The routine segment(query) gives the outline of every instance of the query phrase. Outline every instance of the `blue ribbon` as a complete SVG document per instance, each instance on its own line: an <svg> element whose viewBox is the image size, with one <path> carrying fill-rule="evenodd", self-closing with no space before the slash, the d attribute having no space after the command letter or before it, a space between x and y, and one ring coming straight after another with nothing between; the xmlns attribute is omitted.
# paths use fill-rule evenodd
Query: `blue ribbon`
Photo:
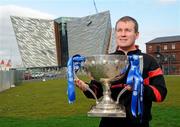
<svg viewBox="0 0 180 127"><path fill-rule="evenodd" d="M74 76L76 75L74 75L80 68L85 61L85 57L78 54L77 55L73 55L75 56L69 58L67 65L67 74L68 86L67 90L68 98L69 103L73 103L75 100L75 93L74 80Z"/></svg>
<svg viewBox="0 0 180 127"><path fill-rule="evenodd" d="M133 116L136 117L137 117L137 115L141 116L142 119L143 107L143 80L142 75L140 69L140 65L139 56L137 55L130 55L132 56L128 56L129 61L130 65L130 70L129 70L126 83L132 87L133 88L131 104L131 111Z"/></svg>

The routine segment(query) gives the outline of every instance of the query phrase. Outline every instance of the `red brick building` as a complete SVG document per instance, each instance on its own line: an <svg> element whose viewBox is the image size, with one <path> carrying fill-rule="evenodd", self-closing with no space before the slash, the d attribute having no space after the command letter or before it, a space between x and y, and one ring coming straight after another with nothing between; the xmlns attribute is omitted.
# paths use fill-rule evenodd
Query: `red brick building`
<svg viewBox="0 0 180 127"><path fill-rule="evenodd" d="M164 74L174 75L180 75L180 36L169 36L167 37L162 37L156 38L146 43L146 50L147 54L154 56L161 65L164 72Z"/></svg>

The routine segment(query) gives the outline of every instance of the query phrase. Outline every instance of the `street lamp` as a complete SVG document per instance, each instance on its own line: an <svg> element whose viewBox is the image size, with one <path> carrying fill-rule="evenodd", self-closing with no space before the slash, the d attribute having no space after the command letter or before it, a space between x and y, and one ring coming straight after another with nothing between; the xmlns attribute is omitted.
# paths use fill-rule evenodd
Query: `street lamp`
<svg viewBox="0 0 180 127"><path fill-rule="evenodd" d="M168 74L170 74L172 71L173 66L172 68L173 55L171 54L166 54L165 59L166 64L167 63L168 70Z"/></svg>

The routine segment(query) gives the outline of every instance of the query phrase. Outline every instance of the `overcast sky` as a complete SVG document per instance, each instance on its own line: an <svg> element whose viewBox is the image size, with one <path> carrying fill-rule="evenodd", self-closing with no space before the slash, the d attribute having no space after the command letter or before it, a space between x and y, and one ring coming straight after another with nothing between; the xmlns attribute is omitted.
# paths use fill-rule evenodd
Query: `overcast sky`
<svg viewBox="0 0 180 127"><path fill-rule="evenodd" d="M145 52L145 43L157 37L169 36L180 35L180 0L95 0L98 12L109 10L111 15L111 19L112 27L114 27L116 21L121 17L126 15L134 17L138 21L140 30L140 37L136 43L139 44L141 49ZM12 6L16 6L24 8L24 10L29 9L39 12L39 16L44 14L45 18L49 18L68 17L81 17L97 13L94 6L93 0L0 0L0 8L11 5ZM3 56L3 52L4 48L7 48L5 42L2 42L2 29L0 32L0 59L5 57L7 54ZM0 12L0 30L4 23L2 19L2 12ZM25 16L30 17L33 16L28 13L23 15ZM12 52L9 56L13 57ZM4 37L6 33L3 33Z"/></svg>

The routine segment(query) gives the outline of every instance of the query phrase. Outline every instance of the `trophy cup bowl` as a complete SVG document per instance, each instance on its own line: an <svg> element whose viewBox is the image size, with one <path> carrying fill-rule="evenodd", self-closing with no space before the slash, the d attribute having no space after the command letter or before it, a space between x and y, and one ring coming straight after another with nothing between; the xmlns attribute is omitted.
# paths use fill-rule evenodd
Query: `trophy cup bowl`
<svg viewBox="0 0 180 127"><path fill-rule="evenodd" d="M95 94L89 87L87 88L93 95L96 100L96 105L92 107L90 111L88 112L88 116L101 117L126 117L125 107L121 104L119 104L119 99L121 95L126 89L124 88L119 94L117 98L117 101L114 101L111 97L111 92L110 90L111 82L119 80L124 77L125 73L123 73L123 69L124 71L127 66L128 62L127 63L128 59L127 56L123 55L96 55L94 56L86 57L86 60L84 64L84 68L88 75L89 75L94 78L94 80L101 82L103 89L103 95L101 99L102 100L98 100Z"/></svg>

